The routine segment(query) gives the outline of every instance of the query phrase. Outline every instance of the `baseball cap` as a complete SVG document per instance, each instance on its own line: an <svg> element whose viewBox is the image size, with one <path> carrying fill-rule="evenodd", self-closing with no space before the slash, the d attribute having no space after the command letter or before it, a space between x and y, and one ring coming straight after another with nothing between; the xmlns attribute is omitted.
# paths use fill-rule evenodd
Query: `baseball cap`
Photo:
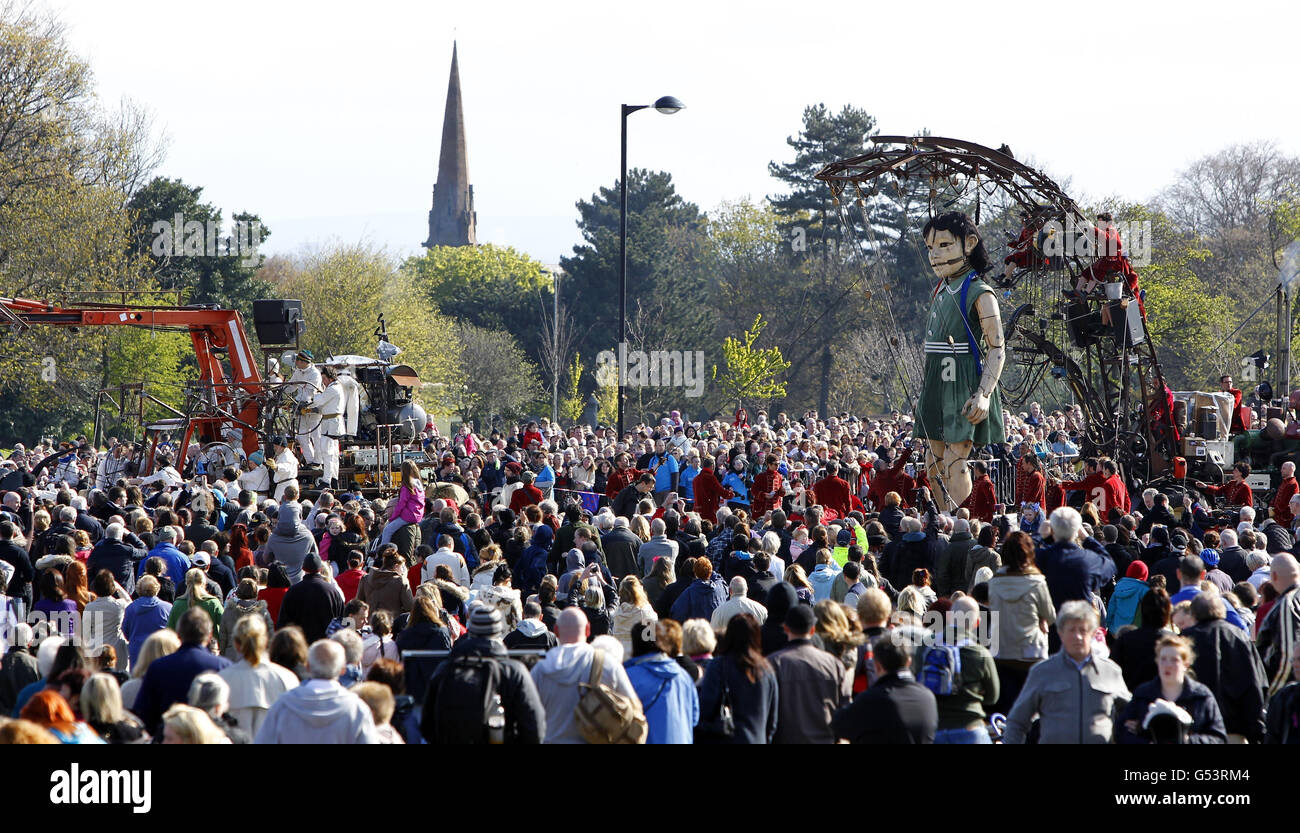
<svg viewBox="0 0 1300 833"><path fill-rule="evenodd" d="M206 567L210 565L210 559L209 554L203 551L200 551L195 553L192 559L194 565L200 567Z"/></svg>

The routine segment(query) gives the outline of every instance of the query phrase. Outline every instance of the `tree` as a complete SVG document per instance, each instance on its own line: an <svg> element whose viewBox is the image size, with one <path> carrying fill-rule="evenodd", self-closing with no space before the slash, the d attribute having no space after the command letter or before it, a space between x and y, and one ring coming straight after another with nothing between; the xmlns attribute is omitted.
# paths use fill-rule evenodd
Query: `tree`
<svg viewBox="0 0 1300 833"><path fill-rule="evenodd" d="M203 187L187 186L182 180L157 177L133 194L127 206L134 216L133 232L135 252L150 260L157 285L162 289L183 291L189 303L210 304L240 311L246 320L251 320L252 300L269 296L269 286L256 275L264 257L255 250L270 234L257 215L245 212L233 213L230 227L223 227L222 210L209 203L199 202Z"/></svg>
<svg viewBox="0 0 1300 833"><path fill-rule="evenodd" d="M630 349L687 349L699 337L707 311L703 280L697 266L705 235L705 220L697 206L684 200L676 191L669 173L632 169L628 174L627 292L629 313L639 299L647 309L662 303L666 311L644 334L644 344L630 345ZM566 275L564 295L583 299L579 321L582 334L575 347L587 356L617 348L619 317L619 182L609 188L602 187L590 200L578 201L579 227L586 244L574 247L574 255L560 260Z"/></svg>
<svg viewBox="0 0 1300 833"><path fill-rule="evenodd" d="M462 322L456 327L460 346L459 363L466 393L458 409L464 419L472 419L485 426L493 425L497 419L512 420L522 415L526 406L540 397L541 391L536 369L528 360L510 332L488 330Z"/></svg>
<svg viewBox="0 0 1300 833"><path fill-rule="evenodd" d="M581 381L584 369L580 354L575 353L572 363L568 366L564 386L561 392L559 402L559 415L560 419L570 424L575 424L580 420L586 403L581 391Z"/></svg>
<svg viewBox="0 0 1300 833"><path fill-rule="evenodd" d="M797 136L787 137L787 143L795 152L795 159L786 163L769 162L769 174L790 187L790 194L768 198L775 212L786 220L785 229L792 232L796 225L802 228L808 244L818 243L824 257L840 238L841 232L830 190L826 183L814 178L829 163L860 155L865 152L868 138L876 133L876 120L865 111L846 104L838 114L832 114L823 102L804 108L802 129Z"/></svg>
<svg viewBox="0 0 1300 833"><path fill-rule="evenodd" d="M726 370L720 375L716 364L713 370L713 376L727 405L734 403L742 406L747 402L764 402L786 395L786 385L778 379L791 365L782 359L779 347L761 349L754 346L766 326L760 313L740 339L729 337L723 343L722 349Z"/></svg>
<svg viewBox="0 0 1300 833"><path fill-rule="evenodd" d="M488 330L504 330L514 333L529 354L539 361L543 345L542 321L550 316L552 305L552 278L540 262L512 248L486 244L478 246L450 247L446 246L432 247L421 255L408 258L402 268L441 314Z"/></svg>
<svg viewBox="0 0 1300 833"><path fill-rule="evenodd" d="M374 355L378 346L375 331L380 313L384 315L389 341L402 349L401 360L415 369L424 384L459 384L461 380L457 357L456 328L448 318L437 313L417 289L411 276L397 268L396 263L385 250L365 244L337 244L309 249L292 258L280 257L267 259L258 276L272 285L277 297L301 299L306 330L299 341L321 360L331 355Z"/></svg>

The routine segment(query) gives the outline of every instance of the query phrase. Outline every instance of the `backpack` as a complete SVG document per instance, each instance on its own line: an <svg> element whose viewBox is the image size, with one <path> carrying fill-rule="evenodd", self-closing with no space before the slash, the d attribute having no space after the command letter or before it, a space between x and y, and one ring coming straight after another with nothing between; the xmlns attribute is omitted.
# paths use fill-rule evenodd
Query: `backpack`
<svg viewBox="0 0 1300 833"><path fill-rule="evenodd" d="M495 658L471 655L463 655L446 659L439 670L436 693L436 738L430 741L441 744L475 744L487 742L488 718L498 696L502 676L500 665Z"/></svg>
<svg viewBox="0 0 1300 833"><path fill-rule="evenodd" d="M926 649L919 678L921 683L936 695L945 696L953 694L955 688L959 683L961 672L961 660L959 647L942 644L936 644Z"/></svg>
<svg viewBox="0 0 1300 833"><path fill-rule="evenodd" d="M579 684L580 696L575 712L575 718L585 742L592 744L644 744L648 733L648 725L639 703L635 698L620 694L601 682L603 670L604 650L596 649L593 657L591 674L588 682Z"/></svg>

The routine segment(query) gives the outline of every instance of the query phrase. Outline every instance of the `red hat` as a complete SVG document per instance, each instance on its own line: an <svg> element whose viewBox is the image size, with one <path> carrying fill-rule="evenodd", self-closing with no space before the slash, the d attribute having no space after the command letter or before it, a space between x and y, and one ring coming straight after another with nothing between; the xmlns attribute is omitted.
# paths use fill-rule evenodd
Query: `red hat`
<svg viewBox="0 0 1300 833"><path fill-rule="evenodd" d="M1133 578L1142 581L1146 581L1149 575L1147 566L1144 562L1134 560L1128 567L1125 574L1129 578Z"/></svg>

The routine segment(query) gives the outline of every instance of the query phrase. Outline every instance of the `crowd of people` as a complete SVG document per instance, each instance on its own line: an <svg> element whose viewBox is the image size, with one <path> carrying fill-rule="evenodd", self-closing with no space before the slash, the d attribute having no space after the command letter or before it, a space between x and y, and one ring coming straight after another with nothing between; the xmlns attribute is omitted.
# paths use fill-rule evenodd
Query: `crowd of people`
<svg viewBox="0 0 1300 833"><path fill-rule="evenodd" d="M690 422L677 413L627 432L536 421L477 434L466 423L451 437L428 431L417 444L427 463L403 462L395 493L382 500L343 485L304 497L291 436L227 469L209 470L195 449L178 449L148 477L135 477L122 446L43 442L11 451L0 471L0 587L5 588L0 741L83 743L691 743L1021 743L1300 742L1300 599L1296 594L1299 496L1259 513L1245 505L1228 525L1221 510L1188 498L1178 507L1154 489L1131 498L1112 460L1079 458L1081 414L1035 406L1005 417L1009 442L978 451L971 497L956 507L928 477L905 414L876 419L735 413L733 419ZM996 486L990 471L1014 472Z"/></svg>

